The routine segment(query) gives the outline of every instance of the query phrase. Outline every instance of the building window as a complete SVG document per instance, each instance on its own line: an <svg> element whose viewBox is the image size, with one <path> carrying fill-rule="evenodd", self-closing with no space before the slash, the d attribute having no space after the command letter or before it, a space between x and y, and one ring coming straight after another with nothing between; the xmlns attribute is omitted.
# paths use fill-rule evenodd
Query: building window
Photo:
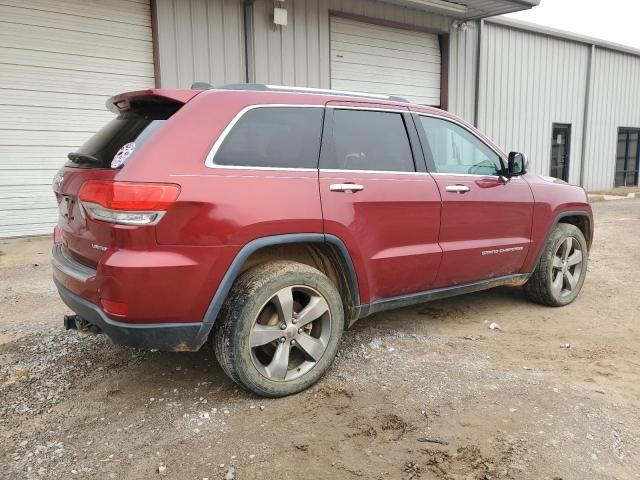
<svg viewBox="0 0 640 480"><path fill-rule="evenodd" d="M552 144L551 153L550 176L569 182L569 176L570 143L571 139L571 125L554 123L552 127Z"/></svg>
<svg viewBox="0 0 640 480"><path fill-rule="evenodd" d="M640 129L636 128L619 128L618 135L616 163L615 180L615 186L634 186L638 185L638 175L640 167Z"/></svg>

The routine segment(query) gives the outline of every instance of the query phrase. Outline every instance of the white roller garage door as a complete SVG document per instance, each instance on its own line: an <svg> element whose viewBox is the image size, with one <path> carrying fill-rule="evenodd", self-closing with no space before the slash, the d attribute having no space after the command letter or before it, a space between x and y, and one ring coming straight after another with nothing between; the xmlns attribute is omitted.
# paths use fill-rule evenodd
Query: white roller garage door
<svg viewBox="0 0 640 480"><path fill-rule="evenodd" d="M56 171L66 161L66 154L76 148L113 116L104 107L107 97L119 92L154 87L154 75L150 8L148 0L0 0L0 237L50 233L57 218L57 210L51 187L51 181Z"/></svg>
<svg viewBox="0 0 640 480"><path fill-rule="evenodd" d="M438 35L377 25L336 17L331 17L331 88L339 90L358 91L379 94L389 94L402 96L414 103L436 106L440 106L440 82L441 58Z"/></svg>

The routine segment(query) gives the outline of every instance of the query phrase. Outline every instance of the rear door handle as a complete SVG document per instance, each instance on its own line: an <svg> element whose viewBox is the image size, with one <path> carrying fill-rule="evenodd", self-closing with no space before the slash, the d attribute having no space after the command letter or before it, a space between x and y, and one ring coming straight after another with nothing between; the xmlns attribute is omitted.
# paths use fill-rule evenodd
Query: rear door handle
<svg viewBox="0 0 640 480"><path fill-rule="evenodd" d="M363 185L347 183L341 184L331 184L329 187L330 191L335 192L353 192L360 191L364 189Z"/></svg>
<svg viewBox="0 0 640 480"><path fill-rule="evenodd" d="M451 186L446 186L445 190L448 192L461 193L465 193L469 191L470 191L470 187L463 185L449 185Z"/></svg>

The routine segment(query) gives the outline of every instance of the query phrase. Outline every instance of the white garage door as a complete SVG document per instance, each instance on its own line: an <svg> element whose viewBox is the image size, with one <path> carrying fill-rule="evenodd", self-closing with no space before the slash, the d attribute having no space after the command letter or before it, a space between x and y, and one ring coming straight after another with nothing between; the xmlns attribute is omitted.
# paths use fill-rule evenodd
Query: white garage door
<svg viewBox="0 0 640 480"><path fill-rule="evenodd" d="M377 25L335 17L331 17L331 88L339 90L347 90L381 94L399 95L414 103L436 106L440 106L440 82L441 58L438 35Z"/></svg>
<svg viewBox="0 0 640 480"><path fill-rule="evenodd" d="M154 77L150 7L148 0L0 0L0 237L50 233L57 218L57 209L51 188L51 181L56 171L66 161L66 154L76 148L113 116L103 106L109 96L123 91L154 87Z"/></svg>

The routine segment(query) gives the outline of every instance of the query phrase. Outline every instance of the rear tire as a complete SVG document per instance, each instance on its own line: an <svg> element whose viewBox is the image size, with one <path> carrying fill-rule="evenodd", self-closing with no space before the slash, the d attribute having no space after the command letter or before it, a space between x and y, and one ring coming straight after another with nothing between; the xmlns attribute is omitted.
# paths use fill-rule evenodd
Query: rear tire
<svg viewBox="0 0 640 480"><path fill-rule="evenodd" d="M332 282L322 273L316 269L300 263L285 261L277 261L256 266L242 274L234 285L217 320L214 335L214 346L216 357L226 374L242 387L259 395L269 397L281 397L299 392L314 384L331 365L336 355L344 327L344 315L341 297Z"/></svg>
<svg viewBox="0 0 640 480"><path fill-rule="evenodd" d="M571 224L559 223L554 227L544 248L537 266L534 272L524 287L524 291L530 300L544 305L556 307L566 305L574 301L580 292L586 276L588 261L588 249L586 239L579 228Z"/></svg>

